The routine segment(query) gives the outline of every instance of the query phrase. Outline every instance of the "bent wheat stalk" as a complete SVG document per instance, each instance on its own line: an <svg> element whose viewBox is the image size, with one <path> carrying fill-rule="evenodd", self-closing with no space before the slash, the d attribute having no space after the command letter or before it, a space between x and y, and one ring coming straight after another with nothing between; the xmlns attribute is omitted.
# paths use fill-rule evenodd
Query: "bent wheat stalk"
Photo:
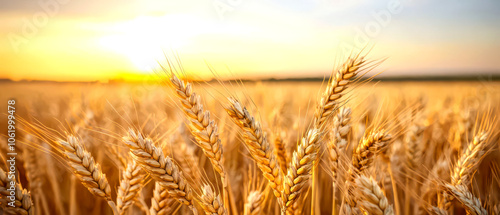
<svg viewBox="0 0 500 215"><path fill-rule="evenodd" d="M141 133L130 130L129 129L128 136L123 137L123 142L129 147L132 157L145 171L149 173L154 180L167 189L170 196L182 204L189 206L193 213L197 214L196 208L194 206L194 200L190 185L187 182L182 173L174 163L170 157L164 155L161 149L155 147L152 140L148 138L144 138Z"/></svg>
<svg viewBox="0 0 500 215"><path fill-rule="evenodd" d="M282 197L283 178L281 169L268 141L265 134L264 134L259 122L252 117L248 111L236 99L228 98L231 104L225 108L229 115L233 120L242 130L243 137L246 145L252 157L261 171L262 171L264 176L268 181L277 199L282 211L285 210Z"/></svg>
<svg viewBox="0 0 500 215"><path fill-rule="evenodd" d="M63 148L64 152L63 152L69 164L73 170L73 173L90 192L94 195L105 199L113 210L114 214L118 214L116 206L111 197L111 189L105 174L103 173L99 164L95 162L93 156L88 152L77 138L69 134L66 141L62 140L59 140L58 143Z"/></svg>

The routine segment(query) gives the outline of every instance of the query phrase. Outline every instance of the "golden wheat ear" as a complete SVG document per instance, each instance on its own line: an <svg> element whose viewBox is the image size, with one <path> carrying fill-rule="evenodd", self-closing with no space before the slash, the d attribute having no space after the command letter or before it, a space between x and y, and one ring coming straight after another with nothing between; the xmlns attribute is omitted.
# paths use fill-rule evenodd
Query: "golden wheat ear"
<svg viewBox="0 0 500 215"><path fill-rule="evenodd" d="M467 186L469 185L472 175L479 165L481 161L488 149L487 145L488 133L486 132L482 132L475 136L474 136L473 140L469 143L466 150L460 157L452 171L451 176L451 185L456 186L462 185ZM453 200L453 196L447 195L445 192L443 195L443 201L439 204L447 211L451 206L451 201Z"/></svg>
<svg viewBox="0 0 500 215"><path fill-rule="evenodd" d="M224 206L220 198L220 195L216 195L212 188L211 189L210 185L205 185L203 188L203 193L201 197L202 206L204 210L206 215L225 215L226 213Z"/></svg>
<svg viewBox="0 0 500 215"><path fill-rule="evenodd" d="M157 182L155 182L155 188L154 186L153 196L151 199L151 206L149 211L150 215L157 215L172 214L174 210L174 205L175 205L177 201L173 198L171 198L168 194L168 190L166 187L162 186Z"/></svg>
<svg viewBox="0 0 500 215"><path fill-rule="evenodd" d="M327 88L323 94L317 106L313 121L313 128L321 128L326 122L329 117L335 114L334 112L339 108L346 90L351 83L362 70L366 62L363 57L357 56L352 57L347 59L347 60L334 75L328 84Z"/></svg>
<svg viewBox="0 0 500 215"><path fill-rule="evenodd" d="M387 198L379 186L376 181L363 175L355 179L356 189L355 194L356 192L356 198L358 202L357 205L361 208L368 214L385 215L393 215L394 211L392 207L389 203Z"/></svg>
<svg viewBox="0 0 500 215"><path fill-rule="evenodd" d="M264 199L262 193L259 191L253 191L248 194L247 199L245 205L244 211L244 215L259 215L262 213L263 203Z"/></svg>
<svg viewBox="0 0 500 215"><path fill-rule="evenodd" d="M226 111L233 120L240 128L247 147L252 157L261 171L263 172L264 176L268 181L275 195L282 210L285 210L284 205L284 199L282 198L283 184L283 174L276 157L269 143L265 134L264 134L260 124L255 118L251 116L247 109L242 106L238 100L229 97L230 105L226 107Z"/></svg>
<svg viewBox="0 0 500 215"><path fill-rule="evenodd" d="M465 208L467 212L467 214L476 215L487 215L488 213L486 209L482 206L481 201L477 198L470 192L468 190L466 186L462 185L456 185L447 184L445 187L449 193L459 200Z"/></svg>
<svg viewBox="0 0 500 215"><path fill-rule="evenodd" d="M209 159L213 167L220 175L224 192L223 196L226 207L229 207L230 189L229 191L227 173L224 168L223 161L223 146L219 137L218 127L216 122L211 119L209 111L204 110L200 96L193 92L192 85L188 82L186 83L180 80L176 75L172 73L170 79L169 79L180 101L181 106L180 106L189 122L188 125L192 135L195 137L196 141L195 143L202 149L204 153Z"/></svg>
<svg viewBox="0 0 500 215"><path fill-rule="evenodd" d="M67 135L67 140L59 140L58 143L64 149L63 153L65 156L66 160L73 170L73 173L90 192L94 195L105 199L113 210L116 215L117 213L117 209L115 204L112 199L111 194L111 189L105 174L103 173L99 164L95 162L94 158L85 148L78 138L71 135Z"/></svg>
<svg viewBox="0 0 500 215"><path fill-rule="evenodd" d="M120 215L124 215L128 208L134 204L142 189L144 185L144 181L146 176L144 172L138 164L133 160L128 162L126 170L123 173L123 177L118 188L117 197L117 208Z"/></svg>
<svg viewBox="0 0 500 215"><path fill-rule="evenodd" d="M15 194L14 207L9 206L6 197L11 195L11 191L9 190L11 186L13 181L9 178L6 172L2 169L0 169L0 195L4 197L0 201L5 213L8 214L14 214L31 215L35 213L35 211L33 203L32 198L29 191L23 188L19 182L15 182Z"/></svg>
<svg viewBox="0 0 500 215"><path fill-rule="evenodd" d="M197 213L195 206L194 208L195 200L192 193L191 187L186 180L176 164L172 160L170 157L164 155L161 149L155 147L153 142L154 141L148 138L144 138L141 133L130 130L129 129L128 136L123 137L123 142L129 147L132 157L154 180L167 189L170 196L179 202L188 206L196 215Z"/></svg>
<svg viewBox="0 0 500 215"><path fill-rule="evenodd" d="M308 184L311 177L311 171L313 167L316 160L319 149L319 143L320 135L318 129L308 130L306 137L302 138L301 142L297 149L293 155L292 163L285 178L284 184L283 195L285 202L285 206L287 210L287 213L292 213L291 208L303 191L304 185Z"/></svg>

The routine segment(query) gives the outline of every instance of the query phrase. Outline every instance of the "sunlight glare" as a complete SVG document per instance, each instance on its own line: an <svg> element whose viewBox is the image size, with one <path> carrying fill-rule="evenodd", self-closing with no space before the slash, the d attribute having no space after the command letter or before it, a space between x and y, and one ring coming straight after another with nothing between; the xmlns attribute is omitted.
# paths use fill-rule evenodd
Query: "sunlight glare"
<svg viewBox="0 0 500 215"><path fill-rule="evenodd" d="M99 41L100 45L110 50L127 57L137 68L143 72L151 72L153 68L157 65L157 61L164 58L164 51L177 50L190 43L190 39L202 33L206 27L196 18L192 16L178 15L165 15L167 16L156 17L148 16L138 17L132 20L122 22L115 24L110 28L112 33L101 37Z"/></svg>

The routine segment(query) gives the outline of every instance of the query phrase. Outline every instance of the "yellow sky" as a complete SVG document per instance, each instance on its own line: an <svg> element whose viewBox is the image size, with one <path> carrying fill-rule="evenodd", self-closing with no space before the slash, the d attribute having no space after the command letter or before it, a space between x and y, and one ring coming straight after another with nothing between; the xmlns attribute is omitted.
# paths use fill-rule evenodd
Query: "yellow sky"
<svg viewBox="0 0 500 215"><path fill-rule="evenodd" d="M157 60L164 60L164 52L176 51L187 70L202 78L212 77L205 63L210 63L222 76L242 78L295 77L320 76L329 74L333 65L347 54L347 48L361 48L359 40L375 45L370 57L374 59L389 57L379 70L387 70L386 75L444 74L486 72L499 74L500 68L498 57L500 29L493 24L499 20L498 15L484 16L484 8L472 9L460 1L445 13L452 17L459 12L468 16L466 21L455 20L440 14L444 11L433 11L436 5L418 4L401 1L402 6L398 13L391 12L386 1L370 1L336 2L314 1L309 4L303 3L270 2L261 0L227 2L218 0L212 2L198 1L196 7L174 1L132 1L125 3L118 1L107 2L74 0L61 4L55 0L45 0L54 4L53 9L37 5L9 3L1 9L0 33L7 36L0 37L0 57L3 61L0 68L0 78L69 81L89 81L133 77L125 74L150 74ZM379 27L370 29L374 24ZM488 6L495 8L498 4Z"/></svg>

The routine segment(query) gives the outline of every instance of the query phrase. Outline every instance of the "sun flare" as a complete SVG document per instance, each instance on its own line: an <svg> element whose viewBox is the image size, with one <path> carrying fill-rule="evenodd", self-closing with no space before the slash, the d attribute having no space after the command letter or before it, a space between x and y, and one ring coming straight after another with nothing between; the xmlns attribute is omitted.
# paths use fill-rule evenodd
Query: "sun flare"
<svg viewBox="0 0 500 215"><path fill-rule="evenodd" d="M179 15L156 16L146 16L140 17L127 21L114 24L110 27L111 33L101 37L99 41L100 45L107 49L127 57L137 68L143 72L150 72L156 66L158 61L164 58L164 52L171 50L179 50L190 43L192 38L202 33L200 28L196 28L198 21L191 17Z"/></svg>

